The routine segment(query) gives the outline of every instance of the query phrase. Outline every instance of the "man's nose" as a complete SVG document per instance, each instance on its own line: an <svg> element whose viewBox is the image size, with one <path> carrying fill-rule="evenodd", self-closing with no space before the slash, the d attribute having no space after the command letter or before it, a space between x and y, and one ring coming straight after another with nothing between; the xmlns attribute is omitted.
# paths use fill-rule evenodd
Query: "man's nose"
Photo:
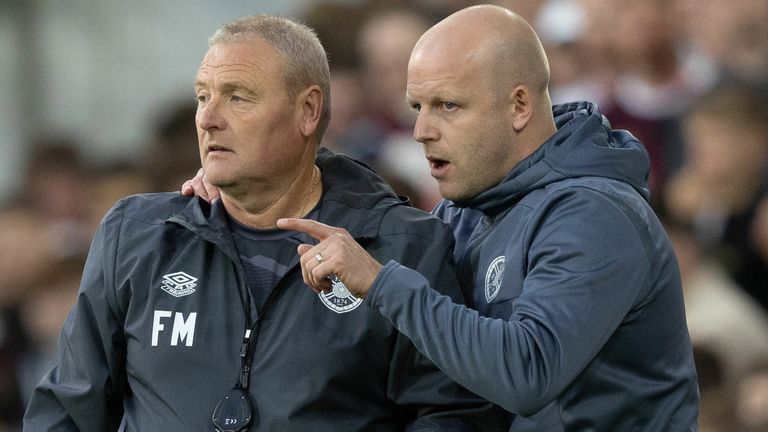
<svg viewBox="0 0 768 432"><path fill-rule="evenodd" d="M413 133L413 137L417 142L425 143L433 141L438 138L438 131L432 124L429 115L423 110L418 113L414 127Z"/></svg>
<svg viewBox="0 0 768 432"><path fill-rule="evenodd" d="M221 113L221 109L217 101L212 99L207 102L198 106L197 120L199 127L205 130L219 129L223 129L225 125L224 119Z"/></svg>

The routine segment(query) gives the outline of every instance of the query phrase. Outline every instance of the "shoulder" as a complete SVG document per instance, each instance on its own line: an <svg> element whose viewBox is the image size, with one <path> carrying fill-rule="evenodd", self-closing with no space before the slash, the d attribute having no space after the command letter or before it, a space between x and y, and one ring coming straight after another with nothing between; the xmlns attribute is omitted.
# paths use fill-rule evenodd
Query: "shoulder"
<svg viewBox="0 0 768 432"><path fill-rule="evenodd" d="M103 219L103 224L109 225L119 221L123 223L127 221L132 221L150 224L161 224L175 215L208 205L197 197L186 197L177 192L164 192L162 193L145 193L133 195L123 198L113 205Z"/></svg>
<svg viewBox="0 0 768 432"><path fill-rule="evenodd" d="M449 225L435 216L418 209L404 205L394 205L387 210L383 216L379 231L380 236L411 236L435 241L445 237L452 237L452 233Z"/></svg>
<svg viewBox="0 0 768 432"><path fill-rule="evenodd" d="M598 177L582 177L573 179L567 179L550 184L529 194L519 203L521 207L528 209L532 215L550 215L557 214L564 219L579 219L592 212L602 212L613 217L620 215L626 222L631 221L635 224L646 224L656 217L649 204L642 195L628 184L621 181Z"/></svg>
<svg viewBox="0 0 768 432"><path fill-rule="evenodd" d="M602 179L564 180L541 190L539 199L523 200L520 211L515 216L526 215L521 218L513 218L515 223L524 225L525 235L533 245L543 246L542 251L549 251L552 244L578 245L579 249L603 253L610 256L622 255L630 260L651 260L654 255L653 250L664 250L662 231L655 215L646 201L626 183Z"/></svg>

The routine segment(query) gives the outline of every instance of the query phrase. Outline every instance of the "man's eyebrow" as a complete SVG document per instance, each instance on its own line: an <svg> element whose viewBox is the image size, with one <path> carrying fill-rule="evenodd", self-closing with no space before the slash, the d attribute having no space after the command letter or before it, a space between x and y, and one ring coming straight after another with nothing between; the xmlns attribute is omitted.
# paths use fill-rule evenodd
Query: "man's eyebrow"
<svg viewBox="0 0 768 432"><path fill-rule="evenodd" d="M224 82L218 86L218 90L222 93L228 94L236 91L240 91L253 96L258 95L259 92L257 90L250 87L241 82L234 81L232 82ZM210 88L205 82L201 80L196 80L194 84L194 90L206 89Z"/></svg>
<svg viewBox="0 0 768 432"><path fill-rule="evenodd" d="M198 79L196 79L193 86L194 90L207 89L207 85L202 80Z"/></svg>
<svg viewBox="0 0 768 432"><path fill-rule="evenodd" d="M223 93L231 93L235 91L242 91L248 93L252 92L247 86L240 82L224 82L219 86L219 90Z"/></svg>
<svg viewBox="0 0 768 432"><path fill-rule="evenodd" d="M413 97L407 94L406 99L407 103L411 106L418 104L419 105L425 105L423 104L431 105L439 103L445 101L451 101L457 99L450 97L446 94L439 93L441 94L434 94L419 98L420 97Z"/></svg>

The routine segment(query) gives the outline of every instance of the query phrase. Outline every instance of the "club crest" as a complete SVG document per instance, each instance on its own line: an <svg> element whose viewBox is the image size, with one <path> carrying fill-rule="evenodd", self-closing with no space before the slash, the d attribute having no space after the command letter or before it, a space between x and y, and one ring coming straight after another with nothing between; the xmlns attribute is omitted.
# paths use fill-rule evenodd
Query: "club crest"
<svg viewBox="0 0 768 432"><path fill-rule="evenodd" d="M332 290L328 292L320 292L318 295L322 303L331 310L339 314L349 312L357 308L362 303L362 299L356 298L341 281L336 276L331 276Z"/></svg>
<svg viewBox="0 0 768 432"><path fill-rule="evenodd" d="M500 290L501 286L505 263L505 256L499 256L492 261L487 270L485 280L485 298L489 304L496 296Z"/></svg>
<svg viewBox="0 0 768 432"><path fill-rule="evenodd" d="M161 288L168 293L175 297L180 297L188 295L195 292L196 283L198 279L184 272L176 272L174 273L163 275L163 282Z"/></svg>

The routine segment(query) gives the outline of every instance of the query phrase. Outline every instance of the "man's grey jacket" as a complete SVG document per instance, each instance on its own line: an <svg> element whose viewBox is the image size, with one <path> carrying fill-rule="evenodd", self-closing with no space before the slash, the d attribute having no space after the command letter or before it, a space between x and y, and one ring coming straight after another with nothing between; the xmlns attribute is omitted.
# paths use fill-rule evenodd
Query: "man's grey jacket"
<svg viewBox="0 0 768 432"><path fill-rule="evenodd" d="M594 104L584 102L554 106L557 132L531 155L517 164L500 183L462 203L442 202L434 212L453 227L456 240L456 260L468 303L477 311L467 309L424 287L431 284L418 274L394 262L386 264L365 300L386 316L450 377L513 413L511 432L606 431L688 432L697 429L698 393L691 344L686 325L680 276L672 245L648 202L649 155L630 133L613 129Z"/></svg>
<svg viewBox="0 0 768 432"><path fill-rule="evenodd" d="M76 305L66 321L60 340L58 365L39 383L25 416L25 431L62 430L103 431L122 429L132 431L211 431L211 414L218 401L235 384L240 373L240 350L246 324L243 299L249 299L242 269L220 200L211 206L199 199L169 193L138 195L120 201L105 217L93 241ZM329 305L303 283L298 258L271 293L261 317L251 303L255 347L249 391L255 407L252 431L385 431L416 430L499 430L503 417L488 404L447 378L384 318L344 293L329 299ZM345 157L321 150L317 162L323 174L324 195L319 210L319 221L346 228L373 256L384 262L393 259L420 271L435 286L456 301L462 300L451 262L453 238L448 227L439 220L404 204L374 173Z"/></svg>

